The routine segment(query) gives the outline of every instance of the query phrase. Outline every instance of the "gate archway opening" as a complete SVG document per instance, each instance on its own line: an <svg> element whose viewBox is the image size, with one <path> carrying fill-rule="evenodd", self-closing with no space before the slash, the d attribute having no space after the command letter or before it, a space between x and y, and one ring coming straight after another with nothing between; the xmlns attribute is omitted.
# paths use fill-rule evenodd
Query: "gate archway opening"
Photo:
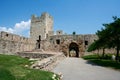
<svg viewBox="0 0 120 80"><path fill-rule="evenodd" d="M77 43L73 42L71 44L70 42L69 49L69 57L79 57L79 47Z"/></svg>

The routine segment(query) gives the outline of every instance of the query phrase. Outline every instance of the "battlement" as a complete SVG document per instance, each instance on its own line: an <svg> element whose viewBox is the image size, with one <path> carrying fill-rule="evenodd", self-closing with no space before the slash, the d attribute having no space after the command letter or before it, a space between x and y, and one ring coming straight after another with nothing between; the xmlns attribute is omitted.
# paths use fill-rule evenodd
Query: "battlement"
<svg viewBox="0 0 120 80"><path fill-rule="evenodd" d="M47 17L53 19L53 18L49 13L45 12L41 14L41 17Z"/></svg>
<svg viewBox="0 0 120 80"><path fill-rule="evenodd" d="M4 53L11 54L9 53L13 54L17 52L26 51L30 51L34 49L35 47L35 43L32 39L21 36L14 34L2 31L0 33L0 53Z"/></svg>
<svg viewBox="0 0 120 80"><path fill-rule="evenodd" d="M43 13L42 13L40 17L35 15L32 15L31 19L31 23L40 22L47 20L45 19L49 19L53 20L53 17L47 13L45 12Z"/></svg>
<svg viewBox="0 0 120 80"><path fill-rule="evenodd" d="M13 41L19 42L30 43L34 43L32 39L28 38L18 35L6 32L2 31L0 33L0 39L4 40Z"/></svg>

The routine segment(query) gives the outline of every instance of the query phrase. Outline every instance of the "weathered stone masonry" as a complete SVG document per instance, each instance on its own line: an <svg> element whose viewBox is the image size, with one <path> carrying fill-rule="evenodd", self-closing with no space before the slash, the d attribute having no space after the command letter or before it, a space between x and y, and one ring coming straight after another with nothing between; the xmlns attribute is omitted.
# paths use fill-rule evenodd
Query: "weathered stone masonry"
<svg viewBox="0 0 120 80"><path fill-rule="evenodd" d="M44 40L49 36L53 35L53 17L51 16L47 13L42 13L40 17L38 17L34 15L31 17L31 24L30 33L30 37L35 41L39 39L39 36L41 36L41 39Z"/></svg>
<svg viewBox="0 0 120 80"><path fill-rule="evenodd" d="M82 56L87 49L89 45L97 39L97 36L92 34L93 35L90 34L86 35L88 34L84 35L67 35L61 34L59 35L58 33L57 35L51 36L46 39L48 41L45 41L50 43L48 44L47 42L48 48L43 48L46 46L41 47L44 49L55 51L59 51L62 52L67 56L74 56L78 57ZM73 52L75 52L75 54L73 55L69 55Z"/></svg>
<svg viewBox="0 0 120 80"><path fill-rule="evenodd" d="M35 41L34 43L31 39L17 35L5 32L1 31L3 32L0 32L0 53L5 54L5 53L8 54L12 54L18 52L26 51L30 51L34 49L35 47Z"/></svg>

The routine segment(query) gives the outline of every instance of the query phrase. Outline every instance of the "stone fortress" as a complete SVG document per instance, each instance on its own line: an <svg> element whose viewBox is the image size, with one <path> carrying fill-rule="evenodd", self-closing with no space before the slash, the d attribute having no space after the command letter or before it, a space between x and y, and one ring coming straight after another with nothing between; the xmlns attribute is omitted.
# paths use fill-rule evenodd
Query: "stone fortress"
<svg viewBox="0 0 120 80"><path fill-rule="evenodd" d="M86 51L89 45L97 39L97 36L94 34L87 34L83 35L79 34L64 34L62 30L60 30L56 31L56 34L54 33L53 26L54 21L52 16L47 13L42 13L40 17L38 17L34 15L32 15L31 19L30 34L30 38L28 38L13 34L1 31L0 34L0 53L12 54L14 53L26 51L53 51L62 52L67 56L79 57L83 55Z"/></svg>

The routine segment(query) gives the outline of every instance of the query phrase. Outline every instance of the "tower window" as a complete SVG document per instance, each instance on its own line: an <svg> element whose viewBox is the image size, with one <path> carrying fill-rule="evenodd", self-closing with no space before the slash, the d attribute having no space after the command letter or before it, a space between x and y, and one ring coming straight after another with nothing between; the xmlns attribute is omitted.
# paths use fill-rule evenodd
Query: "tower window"
<svg viewBox="0 0 120 80"><path fill-rule="evenodd" d="M88 45L88 41L85 41L85 45Z"/></svg>
<svg viewBox="0 0 120 80"><path fill-rule="evenodd" d="M41 41L41 35L39 35L39 41Z"/></svg>

